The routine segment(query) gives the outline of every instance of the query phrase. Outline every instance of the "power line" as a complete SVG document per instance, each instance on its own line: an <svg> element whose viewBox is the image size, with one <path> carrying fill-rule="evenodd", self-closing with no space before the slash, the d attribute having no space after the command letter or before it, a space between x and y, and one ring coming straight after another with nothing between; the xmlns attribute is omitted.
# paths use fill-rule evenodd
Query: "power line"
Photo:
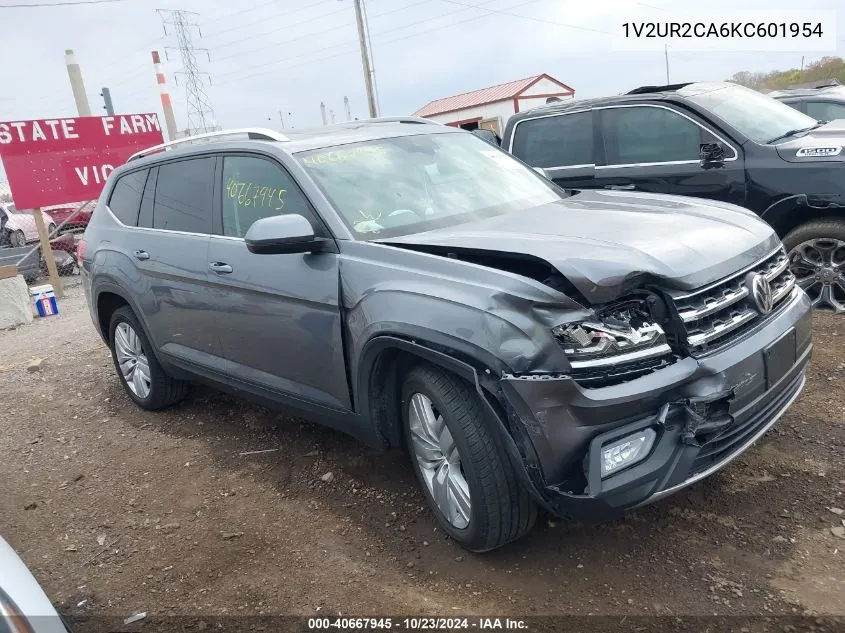
<svg viewBox="0 0 845 633"><path fill-rule="evenodd" d="M518 14L507 10L492 9L476 5L469 4L456 0L442 0L440 1L465 7L478 9L486 12L500 14L515 17L520 19L569 28L586 31L610 35L617 35L611 32L560 22Z"/></svg>
<svg viewBox="0 0 845 633"><path fill-rule="evenodd" d="M212 38L223 34L270 20L276 19L318 6L332 2L336 0L322 0L313 4L290 11L274 15L268 18L264 17L257 20L212 33L205 36L207 38ZM290 24L285 24L283 28L287 28L312 21L338 13L343 9L339 9L320 16L296 23ZM236 43L242 40L236 40L220 45L215 45L215 50ZM252 8L254 9L265 6L265 3ZM243 11L238 13L245 13Z"/></svg>
<svg viewBox="0 0 845 633"><path fill-rule="evenodd" d="M406 40L415 37L461 24L472 21L476 21L490 15L494 15L494 13L489 13L484 16L479 17L477 16L443 25L380 42L376 40L377 43L383 45ZM290 70L315 63L349 55L350 50L315 59L287 67L281 70ZM273 69L255 73L253 73L223 82L216 82L215 86L218 86L266 75L277 71ZM464 9L459 9L442 15L413 23L415 25L462 11ZM514 9L518 8L541 1L542 0L528 0L509 8ZM375 34L376 36L395 31L405 29L412 25L406 25L404 26L391 29ZM325 49L341 46L357 45L357 42L348 42L334 45ZM229 76L236 73L228 73L220 76ZM304 54L297 57L305 56Z"/></svg>
<svg viewBox="0 0 845 633"><path fill-rule="evenodd" d="M70 0L66 1L47 3L23 4L8 4L0 5L0 9L13 8L35 8L48 7L65 6L80 5L99 4L121 2L123 2L127 0Z"/></svg>
<svg viewBox="0 0 845 633"><path fill-rule="evenodd" d="M220 58L216 58L215 62L225 61L271 47L277 47L301 40L315 37L314 32L287 40L277 41ZM406 29L463 11L466 9L457 9L442 14L390 29L377 33L377 36ZM262 68L313 55L312 51L292 57L251 66L252 69ZM429 0L421 0L404 6L370 16L374 19L422 4L429 4ZM357 45L357 41L349 41L322 47L323 51L353 44ZM342 24L320 31L318 35L341 29L348 29L350 25ZM216 76L220 79L237 74L241 71L230 71ZM530 0L534 2L541 0Z"/></svg>

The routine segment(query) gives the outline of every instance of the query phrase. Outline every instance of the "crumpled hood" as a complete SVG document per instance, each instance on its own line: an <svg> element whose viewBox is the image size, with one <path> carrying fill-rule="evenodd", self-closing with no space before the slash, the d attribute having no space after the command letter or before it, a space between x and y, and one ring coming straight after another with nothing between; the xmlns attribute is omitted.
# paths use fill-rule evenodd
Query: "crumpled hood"
<svg viewBox="0 0 845 633"><path fill-rule="evenodd" d="M777 248L780 242L771 227L750 212L730 204L686 197L607 191L583 190L564 200L457 226L383 240L387 244L443 248L443 253L465 250L478 252L522 254L544 260L556 268L593 304L603 303L617 298L635 288L651 283L678 290L691 290L720 279L752 264Z"/></svg>
<svg viewBox="0 0 845 633"><path fill-rule="evenodd" d="M845 162L845 118L829 122L803 135L780 142L775 145L778 155L783 159L790 162ZM799 155L816 148L839 148L839 151L827 156L813 156Z"/></svg>

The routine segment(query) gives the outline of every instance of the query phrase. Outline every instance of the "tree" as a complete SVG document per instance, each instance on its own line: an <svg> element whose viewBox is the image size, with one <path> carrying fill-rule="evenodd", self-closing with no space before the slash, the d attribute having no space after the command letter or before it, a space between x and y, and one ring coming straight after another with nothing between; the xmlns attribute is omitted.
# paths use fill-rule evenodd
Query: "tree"
<svg viewBox="0 0 845 633"><path fill-rule="evenodd" d="M761 91L784 89L797 84L833 79L837 79L840 83L845 84L845 59L832 56L826 56L817 61L810 63L804 67L803 71L799 68L794 68L782 71L774 71L767 73L755 73L744 71L735 74L728 80Z"/></svg>

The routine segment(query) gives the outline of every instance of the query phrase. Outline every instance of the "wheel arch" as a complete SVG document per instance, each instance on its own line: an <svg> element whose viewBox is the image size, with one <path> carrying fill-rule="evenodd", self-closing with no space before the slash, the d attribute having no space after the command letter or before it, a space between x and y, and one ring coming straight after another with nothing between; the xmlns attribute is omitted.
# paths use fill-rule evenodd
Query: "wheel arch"
<svg viewBox="0 0 845 633"><path fill-rule="evenodd" d="M845 201L839 200L840 196L830 195L795 194L783 198L772 204L761 213L761 217L773 227L778 235L782 239L790 232L799 226L808 222L819 220L830 219L845 221Z"/></svg>
<svg viewBox="0 0 845 633"><path fill-rule="evenodd" d="M403 437L401 402L402 377L414 364L422 362L432 364L464 380L477 395L487 411L495 432L500 438L520 480L539 503L547 505L540 492L543 483L529 476L528 467L537 464L537 457L523 429L516 428L512 414L498 387L498 376L488 367L478 367L450 354L448 350L437 350L414 341L391 335L380 335L368 341L361 353L356 387L359 412L367 418L387 447L401 446Z"/></svg>

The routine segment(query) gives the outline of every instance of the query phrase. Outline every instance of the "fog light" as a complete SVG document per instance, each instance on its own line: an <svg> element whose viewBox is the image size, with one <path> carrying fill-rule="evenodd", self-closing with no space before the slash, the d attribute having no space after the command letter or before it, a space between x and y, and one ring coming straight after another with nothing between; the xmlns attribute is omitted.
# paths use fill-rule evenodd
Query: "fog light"
<svg viewBox="0 0 845 633"><path fill-rule="evenodd" d="M656 432L650 428L646 428L602 447L601 477L604 478L626 467L643 460L648 454L656 438Z"/></svg>

